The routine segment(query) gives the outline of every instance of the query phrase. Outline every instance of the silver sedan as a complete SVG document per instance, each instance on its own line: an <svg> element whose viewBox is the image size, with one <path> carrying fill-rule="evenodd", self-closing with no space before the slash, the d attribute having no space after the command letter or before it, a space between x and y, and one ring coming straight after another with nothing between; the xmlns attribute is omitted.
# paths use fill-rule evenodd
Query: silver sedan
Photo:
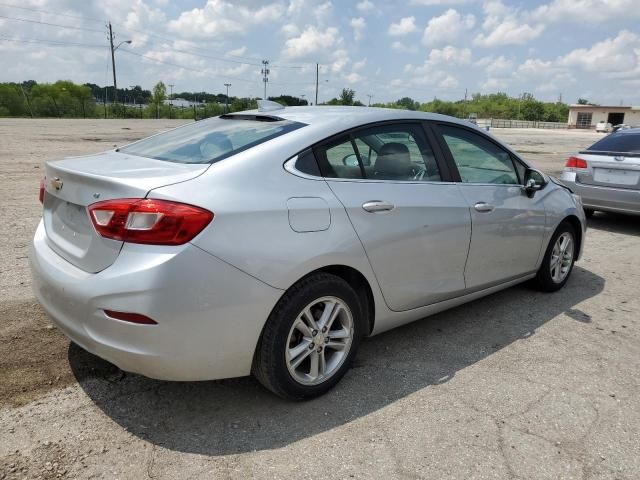
<svg viewBox="0 0 640 480"><path fill-rule="evenodd" d="M77 344L125 370L165 380L206 380L254 374L266 387L285 398L300 399L320 395L336 384L349 368L361 339L529 280L546 292L556 291L566 283L584 245L585 217L579 198L555 180L534 169L508 147L470 123L445 116L417 112L353 107L281 107L266 103L260 109L199 121L102 154L47 162L40 193L44 208L30 254L35 294L56 325Z"/></svg>
<svg viewBox="0 0 640 480"><path fill-rule="evenodd" d="M581 196L587 216L591 216L596 210L629 214L640 214L640 128L619 130L603 138L585 150L576 155L569 158L560 180Z"/></svg>

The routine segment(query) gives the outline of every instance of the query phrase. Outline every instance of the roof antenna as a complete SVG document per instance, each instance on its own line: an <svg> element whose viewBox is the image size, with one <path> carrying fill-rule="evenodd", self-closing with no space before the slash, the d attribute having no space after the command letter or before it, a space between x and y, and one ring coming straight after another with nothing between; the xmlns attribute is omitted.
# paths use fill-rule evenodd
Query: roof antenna
<svg viewBox="0 0 640 480"><path fill-rule="evenodd" d="M262 99L263 100L257 100L258 106L258 111L261 112L265 112L284 109L285 107L282 105L276 102Z"/></svg>

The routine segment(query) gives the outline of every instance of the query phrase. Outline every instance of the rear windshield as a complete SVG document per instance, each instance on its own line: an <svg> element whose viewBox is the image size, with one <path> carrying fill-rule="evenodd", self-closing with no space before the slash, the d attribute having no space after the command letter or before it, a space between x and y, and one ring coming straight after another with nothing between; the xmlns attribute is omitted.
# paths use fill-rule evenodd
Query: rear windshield
<svg viewBox="0 0 640 480"><path fill-rule="evenodd" d="M600 140L587 149L589 151L612 152L621 153L640 153L640 133L628 133L617 133L609 135Z"/></svg>
<svg viewBox="0 0 640 480"><path fill-rule="evenodd" d="M304 126L306 124L267 117L254 117L229 115L200 121L147 138L119 149L118 151L134 155L180 163L196 164L201 163L213 163Z"/></svg>

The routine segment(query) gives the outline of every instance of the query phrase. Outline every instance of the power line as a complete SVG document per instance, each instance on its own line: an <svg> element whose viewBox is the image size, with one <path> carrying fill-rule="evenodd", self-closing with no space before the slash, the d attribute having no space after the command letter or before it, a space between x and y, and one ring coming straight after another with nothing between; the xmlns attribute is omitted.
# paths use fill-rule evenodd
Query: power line
<svg viewBox="0 0 640 480"><path fill-rule="evenodd" d="M27 7L0 2L0 6L8 7L37 13L41 13L58 16L76 19L87 20L98 22L102 23L105 20L101 19L97 19L89 17L74 15L59 13Z"/></svg>
<svg viewBox="0 0 640 480"><path fill-rule="evenodd" d="M257 62L261 59L258 57L246 57L234 55L224 54L224 57L218 57L210 55L197 54L186 50L179 50L174 48L173 50L182 53L225 61L256 66L262 66ZM19 6L0 2L0 6L15 8L32 12L84 20L88 20L102 23L104 21L96 18L59 13L38 9ZM171 38L153 33L127 27L120 24L113 23L114 26L118 26L122 30L133 32L171 42L175 42L177 38ZM99 31L86 28L60 25L51 23L26 19L12 18L15 20L27 22L40 23L47 25L68 28L80 29L90 31ZM271 67L290 69L302 69L311 63L305 64L272 64ZM191 48L195 50L206 50L195 47ZM1 17L10 19L13 17L0 16ZM234 58L239 60L231 60ZM211 51L207 48L206 51Z"/></svg>
<svg viewBox="0 0 640 480"><path fill-rule="evenodd" d="M19 43L28 43L47 44L51 46L73 46L91 48L106 48L106 45L94 44L88 44L76 42L68 42L52 40L34 39L26 39L7 37L0 37L0 40Z"/></svg>
<svg viewBox="0 0 640 480"><path fill-rule="evenodd" d="M23 18L13 17L2 15L0 15L0 18L16 21L31 23L70 29L86 31L102 33L104 32L102 30L94 29L83 27L67 25L63 25L46 22L28 19Z"/></svg>

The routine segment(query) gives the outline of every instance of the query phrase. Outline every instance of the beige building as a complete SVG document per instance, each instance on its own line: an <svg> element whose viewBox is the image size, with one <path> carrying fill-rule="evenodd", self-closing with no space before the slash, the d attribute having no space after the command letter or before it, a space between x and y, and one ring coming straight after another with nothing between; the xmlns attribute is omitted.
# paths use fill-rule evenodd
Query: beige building
<svg viewBox="0 0 640 480"><path fill-rule="evenodd" d="M602 121L616 125L624 123L633 126L640 126L640 106L599 106L591 105L571 104L569 111L568 124L569 128L595 128L596 124Z"/></svg>

